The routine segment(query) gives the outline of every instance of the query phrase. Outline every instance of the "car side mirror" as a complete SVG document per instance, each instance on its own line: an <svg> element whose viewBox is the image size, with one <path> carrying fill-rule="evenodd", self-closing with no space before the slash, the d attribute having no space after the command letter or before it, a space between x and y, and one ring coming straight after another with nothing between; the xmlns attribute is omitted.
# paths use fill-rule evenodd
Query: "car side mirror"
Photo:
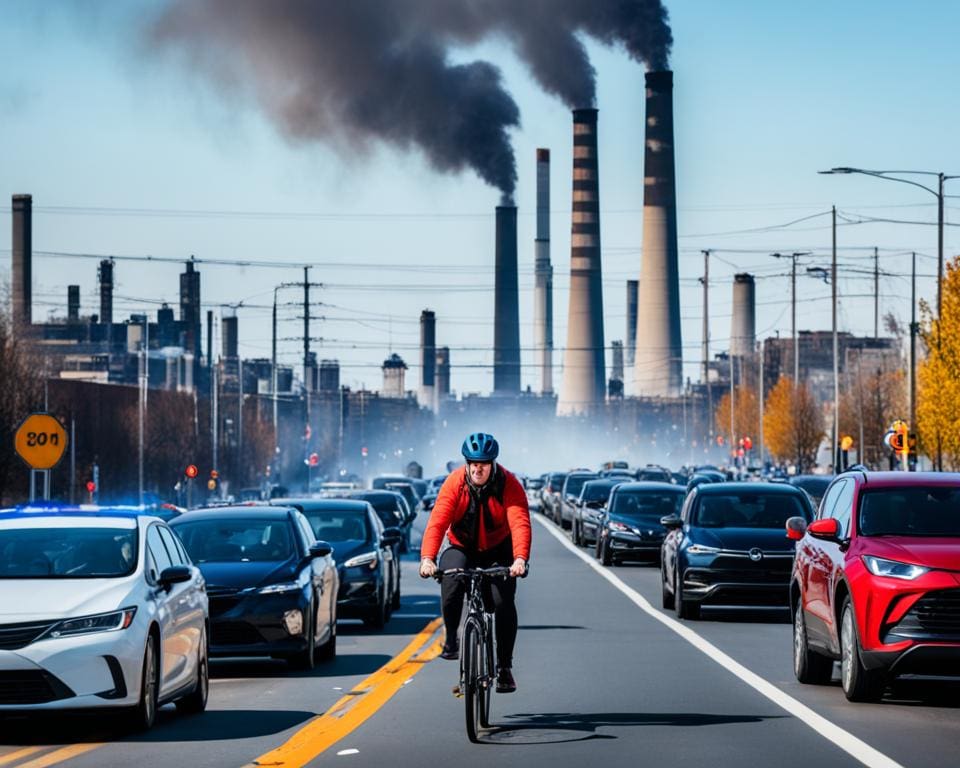
<svg viewBox="0 0 960 768"><path fill-rule="evenodd" d="M192 577L190 566L180 565L166 567L160 574L158 580L159 585L164 589L169 591L173 584L188 582Z"/></svg>
<svg viewBox="0 0 960 768"><path fill-rule="evenodd" d="M315 541L309 548L309 557L312 558L324 557L331 554L333 550L332 546L327 541Z"/></svg>
<svg viewBox="0 0 960 768"><path fill-rule="evenodd" d="M682 518L674 513L663 517L660 520L661 525L670 531L682 527L683 523Z"/></svg>
<svg viewBox="0 0 960 768"><path fill-rule="evenodd" d="M806 519L799 516L787 518L785 525L787 538L794 541L798 541L802 539L807 529L808 525Z"/></svg>
<svg viewBox="0 0 960 768"><path fill-rule="evenodd" d="M381 540L387 545L392 546L400 543L403 537L402 532L397 528L391 527L383 530L381 536Z"/></svg>
<svg viewBox="0 0 960 768"><path fill-rule="evenodd" d="M819 539L831 541L839 541L839 526L838 521L834 518L826 518L814 521L807 526L806 531L812 536Z"/></svg>

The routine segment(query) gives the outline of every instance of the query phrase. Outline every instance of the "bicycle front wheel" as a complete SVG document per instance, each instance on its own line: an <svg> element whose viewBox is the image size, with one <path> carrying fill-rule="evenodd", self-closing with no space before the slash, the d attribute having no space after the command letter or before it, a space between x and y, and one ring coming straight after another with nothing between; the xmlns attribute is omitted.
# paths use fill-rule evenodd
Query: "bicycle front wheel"
<svg viewBox="0 0 960 768"><path fill-rule="evenodd" d="M492 689L495 683L495 667L493 655L493 639L494 635L492 618L488 615L485 620L485 632L483 636L486 641L481 643L479 654L481 661L480 679L482 688L479 697L480 706L479 713L480 725L484 728L490 728L490 705Z"/></svg>
<svg viewBox="0 0 960 768"><path fill-rule="evenodd" d="M476 743L478 739L478 732L481 726L482 710L486 688L482 677L483 657L483 647L482 630L475 621L468 620L465 624L463 631L463 640L461 644L461 651L463 655L464 675L463 695L465 704L465 717L467 734L470 741Z"/></svg>

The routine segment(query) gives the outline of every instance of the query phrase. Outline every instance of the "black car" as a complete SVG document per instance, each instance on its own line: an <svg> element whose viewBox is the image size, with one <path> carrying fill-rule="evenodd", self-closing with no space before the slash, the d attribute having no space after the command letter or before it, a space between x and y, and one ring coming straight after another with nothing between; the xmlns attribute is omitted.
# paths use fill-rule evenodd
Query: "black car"
<svg viewBox="0 0 960 768"><path fill-rule="evenodd" d="M729 482L700 485L688 493L680 514L664 517L662 522L669 530L661 548L662 607L674 607L679 618L698 618L702 605L788 606L789 587L795 549L794 542L784 536L785 522L791 517L802 517L808 521L812 519L813 511L806 492L787 484Z"/></svg>
<svg viewBox="0 0 960 768"><path fill-rule="evenodd" d="M315 660L335 657L338 579L329 544L317 540L303 514L289 507L245 506L192 511L179 516L169 522L207 582L210 622L210 656L270 656L284 658L298 668L312 668Z"/></svg>
<svg viewBox="0 0 960 768"><path fill-rule="evenodd" d="M387 623L393 610L400 602L400 562L396 550L403 535L397 527L384 528L372 505L366 501L350 499L293 498L284 501L302 511L317 537L332 544L339 574L338 615L342 618L360 618L368 626L381 628Z"/></svg>
<svg viewBox="0 0 960 768"><path fill-rule="evenodd" d="M571 529L571 537L574 544L581 546L592 544L596 541L599 520L606 506L611 490L623 481L618 478L602 478L594 480L590 480L584 483L576 503L574 516Z"/></svg>
<svg viewBox="0 0 960 768"><path fill-rule="evenodd" d="M556 521L564 528L571 528L575 513L576 504L583 486L587 481L598 479L598 474L588 471L573 471L566 476L559 497L558 509L554 511L560 515Z"/></svg>
<svg viewBox="0 0 960 768"><path fill-rule="evenodd" d="M660 548L668 530L660 523L663 517L679 514L686 492L683 486L661 482L620 483L612 492L605 509L599 520L599 530L596 541L596 557L606 566L627 560L658 561L660 556Z"/></svg>
<svg viewBox="0 0 960 768"><path fill-rule="evenodd" d="M635 475L635 480L643 482L655 482L672 483L673 479L671 471L665 468L654 465L648 465L644 467L637 469Z"/></svg>
<svg viewBox="0 0 960 768"><path fill-rule="evenodd" d="M561 518L559 509L560 503L560 494L564 482L566 478L566 473L558 472L546 474L544 478L544 484L541 493L541 512L559 524Z"/></svg>
<svg viewBox="0 0 960 768"><path fill-rule="evenodd" d="M399 547L400 552L409 552L410 544L411 527L416 515L410 508L402 494L396 491L388 490L367 490L351 493L349 498L367 501L372 505L384 528L399 528L403 534Z"/></svg>
<svg viewBox="0 0 960 768"><path fill-rule="evenodd" d="M832 475L797 475L789 478L787 482L792 485L800 488L809 494L815 508L819 506L821 500L827 489L835 477Z"/></svg>

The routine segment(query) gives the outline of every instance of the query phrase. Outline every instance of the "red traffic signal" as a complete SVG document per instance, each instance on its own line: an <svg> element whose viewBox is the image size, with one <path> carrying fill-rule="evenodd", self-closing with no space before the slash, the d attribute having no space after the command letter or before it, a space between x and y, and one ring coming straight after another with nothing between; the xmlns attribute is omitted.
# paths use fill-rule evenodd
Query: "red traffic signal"
<svg viewBox="0 0 960 768"><path fill-rule="evenodd" d="M186 467L185 472L185 476L192 479L198 477L198 470L197 465L191 464Z"/></svg>
<svg viewBox="0 0 960 768"><path fill-rule="evenodd" d="M210 474L210 479L213 480L217 480L219 477L219 473L216 469L211 469Z"/></svg>
<svg viewBox="0 0 960 768"><path fill-rule="evenodd" d="M311 467L316 467L319 463L319 458L318 454L314 452L315 453L311 453L308 460Z"/></svg>
<svg viewBox="0 0 960 768"><path fill-rule="evenodd" d="M746 451L750 451L753 445L752 440L749 436L745 436L742 441L742 446Z"/></svg>
<svg viewBox="0 0 960 768"><path fill-rule="evenodd" d="M361 456L363 457L367 457L368 455L368 449L366 446L362 446L364 447L361 447Z"/></svg>
<svg viewBox="0 0 960 768"><path fill-rule="evenodd" d="M90 493L94 493L96 490L96 483L92 480L86 481L86 490Z"/></svg>

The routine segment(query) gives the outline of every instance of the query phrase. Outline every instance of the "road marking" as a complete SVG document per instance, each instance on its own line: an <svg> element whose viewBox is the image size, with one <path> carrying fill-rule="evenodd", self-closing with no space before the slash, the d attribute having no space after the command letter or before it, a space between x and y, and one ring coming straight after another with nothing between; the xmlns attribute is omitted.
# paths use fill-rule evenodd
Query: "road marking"
<svg viewBox="0 0 960 768"><path fill-rule="evenodd" d="M555 524L538 514L534 518L562 544L586 563L627 597L643 611L677 634L732 674L780 707L803 722L825 738L870 768L903 768L903 766L852 734L828 720L744 666L685 625L654 608L646 599L606 568L575 546Z"/></svg>
<svg viewBox="0 0 960 768"><path fill-rule="evenodd" d="M15 762L20 759L27 757L40 751L44 748L37 746L35 747L27 747L0 756L0 766L8 765Z"/></svg>
<svg viewBox="0 0 960 768"><path fill-rule="evenodd" d="M86 744L77 744L64 747L29 761L19 764L16 768L45 768L73 758L101 747L104 744L98 743L90 743Z"/></svg>
<svg viewBox="0 0 960 768"><path fill-rule="evenodd" d="M442 618L436 617L393 659L360 683L335 703L328 711L299 730L283 745L255 759L251 766L270 766L286 768L298 768L305 765L360 726L375 713L428 662L440 654L443 633L437 634L442 626Z"/></svg>

